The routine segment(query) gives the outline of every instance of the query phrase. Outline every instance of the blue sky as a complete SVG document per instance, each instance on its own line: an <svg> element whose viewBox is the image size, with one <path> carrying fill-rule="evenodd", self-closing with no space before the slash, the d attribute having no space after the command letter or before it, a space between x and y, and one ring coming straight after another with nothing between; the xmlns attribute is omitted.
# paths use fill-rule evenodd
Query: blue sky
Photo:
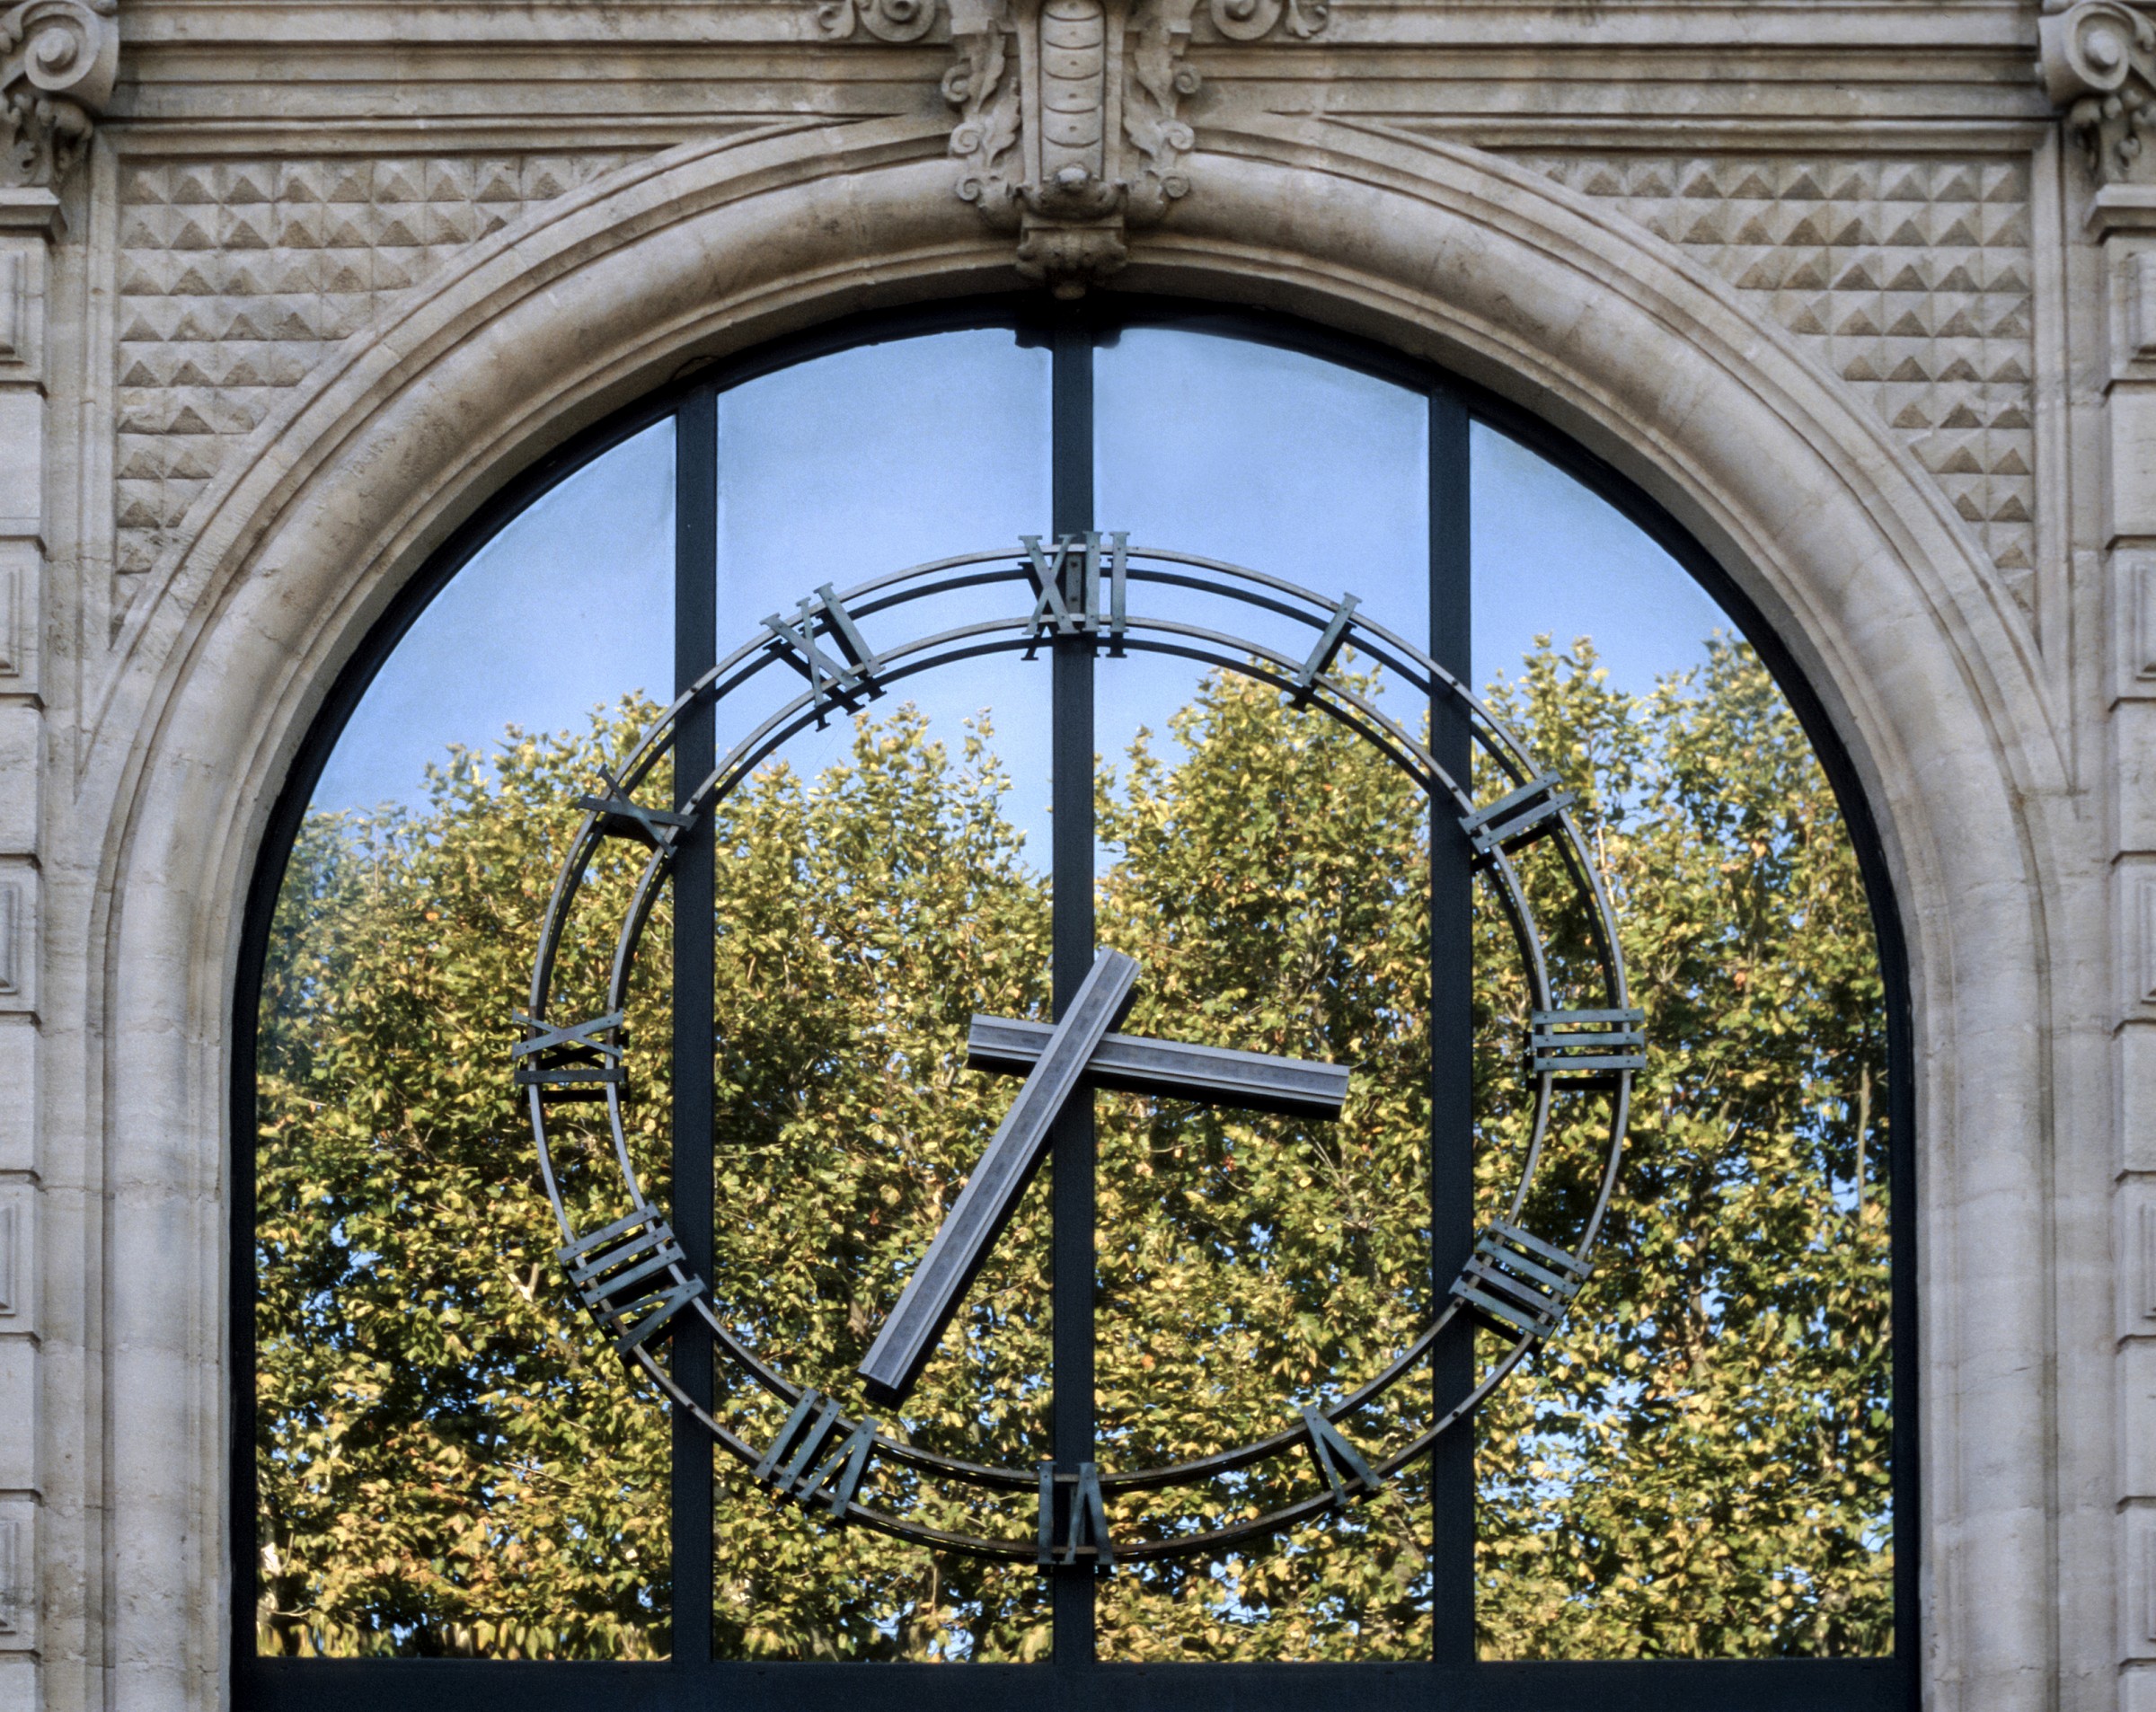
<svg viewBox="0 0 2156 1712"><path fill-rule="evenodd" d="M865 346L749 383L724 395L720 419L720 651L825 581L845 584L946 553L999 547L1048 526L1047 355L986 330ZM1128 331L1097 357L1097 518L1140 544L1180 548L1270 570L1326 594L1351 592L1393 630L1413 636L1425 626L1426 423L1419 394L1302 355L1212 336L1144 328ZM594 461L536 501L498 535L422 613L376 678L337 746L314 797L326 809L421 799L424 768L455 743L485 749L511 724L539 731L583 726L590 710L640 688L663 700L671 677L672 437L662 423ZM1704 638L1728 621L1683 569L1604 502L1527 449L1478 425L1472 448L1473 651L1478 683L1515 666L1537 633L1593 637L1615 684L1636 691L1701 657ZM1046 667L1007 657L912 681L905 692L954 743L967 717L987 708L1015 788L1009 806L1036 860L1046 860ZM1100 664L1097 741L1112 760L1143 723L1158 732L1195 685L1195 666L1135 656ZM842 721L787 746L794 765L814 772L844 750Z"/></svg>

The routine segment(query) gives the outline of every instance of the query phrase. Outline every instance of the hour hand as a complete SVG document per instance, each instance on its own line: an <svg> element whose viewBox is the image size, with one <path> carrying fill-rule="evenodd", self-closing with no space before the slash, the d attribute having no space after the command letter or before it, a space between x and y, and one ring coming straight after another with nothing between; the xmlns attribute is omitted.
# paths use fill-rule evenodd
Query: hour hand
<svg viewBox="0 0 2156 1712"><path fill-rule="evenodd" d="M1351 1071L1345 1065L1111 1033L1102 1038L1089 1064L1089 1079L1095 1087L1299 1116L1339 1119L1348 1090ZM1036 1063L1053 1031L1047 1024L976 1015L970 1020L968 1068L1024 1074Z"/></svg>
<svg viewBox="0 0 2156 1712"><path fill-rule="evenodd" d="M981 1160L858 1369L871 1399L887 1407L904 1400L1044 1156L1055 1121L1073 1095L1086 1086L1089 1062L1126 1010L1140 969L1137 961L1123 953L1102 951L1060 1020L1056 1024Z"/></svg>

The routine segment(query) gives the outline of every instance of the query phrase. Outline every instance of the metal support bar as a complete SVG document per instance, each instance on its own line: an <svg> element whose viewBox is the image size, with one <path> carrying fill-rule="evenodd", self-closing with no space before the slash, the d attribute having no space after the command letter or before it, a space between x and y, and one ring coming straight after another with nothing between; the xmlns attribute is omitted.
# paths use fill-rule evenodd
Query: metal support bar
<svg viewBox="0 0 2156 1712"><path fill-rule="evenodd" d="M675 966L672 1017L672 1219L694 1276L711 1277L713 1249L714 1004L716 860L709 819L681 833L672 874ZM716 392L704 386L685 396L675 420L675 685L677 695L692 689L715 664L717 643L718 403ZM673 1658L694 1669L706 1666L712 1655L714 1567L712 1443L689 1410L676 1408L673 1420L670 1609ZM715 763L715 721L712 702L702 698L684 710L673 756L674 809L687 815L695 788ZM714 1395L713 1339L702 1314L685 1314L673 1335L668 1363L673 1377L686 1396L708 1411Z"/></svg>
<svg viewBox="0 0 2156 1712"><path fill-rule="evenodd" d="M1051 1455L1065 1468L1092 1461L1095 1438L1096 1140L1091 1093L1067 1104L1055 1126L1053 1143L1051 1293L1052 1333ZM1095 964L1094 883L1095 640L1089 636L1054 640L1051 657L1052 767L1051 895L1053 908L1053 1015L1066 1015ZM1065 311L1052 323L1051 528L1059 537L1082 534L1095 525L1093 329L1082 312ZM1085 1667L1095 1660L1095 1577L1086 1566L1051 1568L1052 1657L1058 1667Z"/></svg>
<svg viewBox="0 0 2156 1712"><path fill-rule="evenodd" d="M1471 839L1442 838L1434 818L1430 836L1430 1003L1431 1289L1438 1299L1471 1253L1475 1228L1473 930L1474 853ZM1472 683L1470 427L1460 397L1437 386L1429 401L1429 657L1460 684ZM1439 1664L1463 1669L1476 1661L1476 1478L1472 1434L1456 1432L1443 1438L1431 1453L1432 1528L1430 1576L1433 1656ZM1428 703L1430 753L1450 777L1464 784L1473 777L1473 721L1461 699L1439 692ZM1473 1326L1457 1319L1433 1342L1430 1373L1435 1408L1468 1393L1476 1381Z"/></svg>

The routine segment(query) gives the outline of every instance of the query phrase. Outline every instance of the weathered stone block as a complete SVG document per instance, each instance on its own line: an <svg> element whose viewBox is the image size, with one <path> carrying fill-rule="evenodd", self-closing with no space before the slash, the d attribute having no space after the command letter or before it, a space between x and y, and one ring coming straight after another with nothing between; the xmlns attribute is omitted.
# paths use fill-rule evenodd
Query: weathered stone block
<svg viewBox="0 0 2156 1712"><path fill-rule="evenodd" d="M31 1492L36 1487L35 1437L40 1415L36 1390L36 1346L29 1336L5 1328L5 1322L0 1322L0 1421L7 1424L0 1433L0 1492Z"/></svg>

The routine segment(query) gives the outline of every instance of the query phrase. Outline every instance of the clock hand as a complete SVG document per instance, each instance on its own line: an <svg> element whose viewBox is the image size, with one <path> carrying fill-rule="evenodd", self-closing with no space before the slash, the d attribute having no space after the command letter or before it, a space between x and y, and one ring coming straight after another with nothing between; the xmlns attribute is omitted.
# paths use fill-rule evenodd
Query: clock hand
<svg viewBox="0 0 2156 1712"><path fill-rule="evenodd" d="M1061 1019L1055 1025L1005 1117L858 1369L872 1399L887 1407L904 1400L1045 1153L1053 1125L1072 1095L1085 1086L1089 1061L1125 1010L1140 969L1136 960L1111 949L1101 952Z"/></svg>
<svg viewBox="0 0 2156 1712"><path fill-rule="evenodd" d="M1095 1087L1303 1116L1339 1119L1350 1081L1349 1066L1112 1033L1103 1037L1089 1063L1089 1078ZM1053 1031L1047 1024L975 1014L968 1037L968 1068L1025 1074L1036 1064Z"/></svg>

